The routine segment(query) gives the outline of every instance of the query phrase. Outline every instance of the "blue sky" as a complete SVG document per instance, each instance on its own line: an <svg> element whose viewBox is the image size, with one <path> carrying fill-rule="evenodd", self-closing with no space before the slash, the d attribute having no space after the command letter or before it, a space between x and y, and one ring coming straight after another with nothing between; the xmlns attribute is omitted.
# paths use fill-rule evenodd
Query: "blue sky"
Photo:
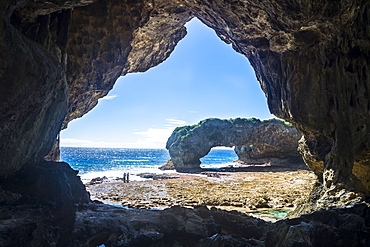
<svg viewBox="0 0 370 247"><path fill-rule="evenodd" d="M255 74L248 61L244 56L235 52L231 46L221 41L212 29L205 26L197 18L187 23L188 33L185 38L181 40L169 58L159 65L143 73L133 73L119 78L113 89L107 96L100 100L97 106L83 117L72 121L67 129L61 132L61 146L80 147L159 148L165 148L165 143L175 127L194 124L209 117L230 118L242 117L246 118L255 117L261 119L267 119L275 117L269 113L265 97L256 79Z"/></svg>

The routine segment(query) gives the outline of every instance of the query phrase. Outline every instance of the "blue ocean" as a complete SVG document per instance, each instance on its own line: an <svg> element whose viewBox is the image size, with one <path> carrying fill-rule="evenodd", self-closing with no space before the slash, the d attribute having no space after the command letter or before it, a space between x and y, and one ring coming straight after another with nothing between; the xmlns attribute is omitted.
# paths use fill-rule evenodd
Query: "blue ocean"
<svg viewBox="0 0 370 247"><path fill-rule="evenodd" d="M105 176L111 179L118 177L122 177L123 173L128 172L130 173L130 180L141 181L146 180L136 175L143 172L157 173L173 173L176 171L161 171L158 168L166 163L170 158L168 151L164 149L142 149L120 148L95 148L73 147L61 147L61 160L70 164L72 168L79 171L79 175L84 183L87 182L96 177L101 177ZM201 159L201 167L211 167L215 168L225 166L237 159L235 152L231 149L212 149L210 153Z"/></svg>

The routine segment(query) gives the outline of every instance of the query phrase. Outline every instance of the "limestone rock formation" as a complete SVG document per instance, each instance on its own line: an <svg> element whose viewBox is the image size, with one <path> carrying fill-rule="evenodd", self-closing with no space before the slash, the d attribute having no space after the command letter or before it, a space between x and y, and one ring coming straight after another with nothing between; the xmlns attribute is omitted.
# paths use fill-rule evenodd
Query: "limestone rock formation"
<svg viewBox="0 0 370 247"><path fill-rule="evenodd" d="M5 28L1 32L1 36L0 55L1 53L0 86L0 158L1 162L0 171L0 175L4 175L12 173L20 169L28 162L35 163L39 162L50 150L51 146L59 132L65 115L67 110L68 96L68 87L63 67L57 57L51 54L40 44L33 42L12 25L7 25L4 21Z"/></svg>
<svg viewBox="0 0 370 247"><path fill-rule="evenodd" d="M90 198L76 171L71 168L67 163L59 162L49 162L45 161L33 166L27 166L16 172L6 177L0 177L0 216L1 220L0 233L0 246L53 246L56 242L60 246L67 246L75 224L76 212L79 206L90 203Z"/></svg>
<svg viewBox="0 0 370 247"><path fill-rule="evenodd" d="M275 146L267 144L258 143L257 145L252 144L248 145L240 146L235 146L234 150L238 157L238 161L248 164L266 164L272 166L279 166L290 167L299 169L303 169L307 168L301 156L294 147L298 148L298 143L291 143L291 146L285 146L286 149L280 146Z"/></svg>
<svg viewBox="0 0 370 247"><path fill-rule="evenodd" d="M116 208L112 208L102 205L92 205L85 210L77 213L76 227L72 235L74 242L69 246L98 246L102 244L109 246L137 247L142 246L194 246L205 247L228 246L321 246L368 246L370 242L369 215L369 208L364 205L359 205L350 209L340 209L317 212L311 215L305 215L299 218L285 220L274 223L270 223L256 218L243 215L234 211L230 212L214 209L209 210L205 207L198 207L194 209L175 207L161 211L149 210L127 210Z"/></svg>
<svg viewBox="0 0 370 247"><path fill-rule="evenodd" d="M185 34L184 23L194 16L213 29L222 40L231 44L235 50L248 58L267 98L269 109L275 115L292 123L304 137L300 142L300 150L306 163L318 176L318 184L301 212L310 212L334 206L351 205L370 196L370 100L370 5L368 0L313 1L245 0L190 1L186 0L145 0L141 1L123 0L56 0L50 1L2 0L0 7L0 176L4 177L29 169L47 169L42 159L49 153L62 127L66 127L69 121L81 116L93 108L98 99L109 91L118 77L129 72L144 71L166 59L177 43ZM18 186L28 186L21 179L17 179ZM59 184L67 184L66 180L61 179ZM1 194L13 194L8 190Z"/></svg>
<svg viewBox="0 0 370 247"><path fill-rule="evenodd" d="M70 120L81 116L94 107L98 99L106 94L119 76L129 72L144 71L166 59L177 43L185 34L184 23L195 16L215 30L219 37L248 58L266 95L271 113L290 122L305 136L300 143L300 149L307 164L319 176L318 192L323 199L327 196L326 191L357 191L364 195L370 194L369 137L369 55L369 3L365 0L332 2L328 1L232 1L172 1L166 0L144 1L95 0L56 1L14 1L6 0L1 2L1 71L1 149L0 158L2 162L0 174L9 174L18 170L28 163L37 163L50 151L62 124L65 128Z"/></svg>
<svg viewBox="0 0 370 247"><path fill-rule="evenodd" d="M167 141L166 147L169 151L173 163L177 171L184 171L199 170L200 159L208 154L213 147L222 146L230 147L237 146L235 150L240 160L247 162L258 163L265 163L270 162L275 165L295 165L304 163L300 155L297 150L298 146L298 140L302 137L294 127L279 120L274 119L263 121L254 118L250 119L243 119L239 118L235 119L223 120L217 118L202 120L199 124L190 126L177 127Z"/></svg>

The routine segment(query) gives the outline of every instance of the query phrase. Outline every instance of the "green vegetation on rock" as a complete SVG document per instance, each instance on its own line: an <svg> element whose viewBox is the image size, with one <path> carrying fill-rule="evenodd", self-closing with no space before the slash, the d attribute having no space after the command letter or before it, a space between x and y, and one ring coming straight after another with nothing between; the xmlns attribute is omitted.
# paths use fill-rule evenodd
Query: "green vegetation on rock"
<svg viewBox="0 0 370 247"><path fill-rule="evenodd" d="M182 139L192 135L193 131L198 128L210 122L218 121L229 122L230 124L237 125L243 125L247 123L255 124L259 123L272 122L276 122L278 121L283 123L287 126L291 127L294 126L290 123L283 120L277 119L275 118L261 121L260 119L254 118L235 118L225 119L213 118L209 118L207 119L201 120L198 124L182 126L180 127L176 127L174 131L173 130L173 134L177 134ZM213 126L209 126L208 125L207 130L212 131L214 130ZM212 139L216 138L216 136L212 134L213 138Z"/></svg>

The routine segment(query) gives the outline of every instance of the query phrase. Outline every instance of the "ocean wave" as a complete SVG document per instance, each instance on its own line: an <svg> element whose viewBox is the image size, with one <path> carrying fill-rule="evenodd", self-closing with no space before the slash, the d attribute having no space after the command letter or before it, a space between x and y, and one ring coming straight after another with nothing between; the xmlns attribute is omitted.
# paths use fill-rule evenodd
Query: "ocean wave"
<svg viewBox="0 0 370 247"><path fill-rule="evenodd" d="M148 162L152 160L144 159L120 159L118 160L113 160L113 162Z"/></svg>
<svg viewBox="0 0 370 247"><path fill-rule="evenodd" d="M144 173L175 173L175 171L174 170L164 171L159 170L158 167L148 168L149 167L142 168L134 167L130 167L132 168L124 169L116 169L101 171L91 171L80 174L81 179L83 183L86 183L90 181L94 178L100 177L104 177L104 176L111 180L118 178L123 178L123 174L125 173L129 173L130 175L130 181L147 181L148 179L137 176L137 174Z"/></svg>

